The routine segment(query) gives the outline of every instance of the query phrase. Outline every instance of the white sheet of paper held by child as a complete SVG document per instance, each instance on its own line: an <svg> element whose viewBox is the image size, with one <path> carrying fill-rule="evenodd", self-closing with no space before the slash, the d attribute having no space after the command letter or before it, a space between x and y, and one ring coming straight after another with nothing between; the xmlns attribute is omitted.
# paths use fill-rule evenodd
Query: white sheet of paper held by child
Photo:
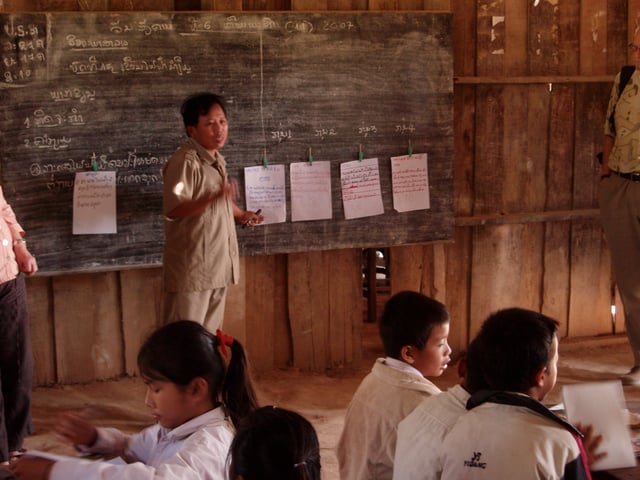
<svg viewBox="0 0 640 480"><path fill-rule="evenodd" d="M591 425L595 434L600 434L603 438L599 450L608 452L606 456L594 462L590 467L592 471L620 468L632 467L636 465L636 459L633 451L629 427L627 423L626 404L621 383L618 379L614 381L594 382L567 385L563 387L562 394L568 421L573 424Z"/></svg>

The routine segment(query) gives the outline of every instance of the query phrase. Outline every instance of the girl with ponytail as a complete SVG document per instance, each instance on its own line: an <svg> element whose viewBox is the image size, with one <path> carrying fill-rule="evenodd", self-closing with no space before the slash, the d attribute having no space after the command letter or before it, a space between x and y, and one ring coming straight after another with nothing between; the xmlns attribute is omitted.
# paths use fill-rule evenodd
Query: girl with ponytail
<svg viewBox="0 0 640 480"><path fill-rule="evenodd" d="M56 461L28 456L12 464L11 468L18 479L36 480L113 479L204 479L215 480L227 478L226 459L237 425L257 408L256 396L251 380L244 350L239 342L219 331L215 336L198 323L191 321L178 321L166 325L155 331L142 346L138 355L139 372L147 385L145 402L157 423L135 435L128 436L116 429L98 428L79 415L69 413L64 415L57 429L58 434L82 451L122 457L127 463L96 462L70 457Z"/></svg>

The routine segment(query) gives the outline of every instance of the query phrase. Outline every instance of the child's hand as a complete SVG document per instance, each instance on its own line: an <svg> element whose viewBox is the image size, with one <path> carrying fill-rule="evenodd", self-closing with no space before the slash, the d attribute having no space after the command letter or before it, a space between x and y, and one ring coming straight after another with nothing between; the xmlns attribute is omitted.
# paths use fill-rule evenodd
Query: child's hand
<svg viewBox="0 0 640 480"><path fill-rule="evenodd" d="M583 433L584 437L582 440L587 456L588 464L591 465L595 462L607 456L607 452L598 452L597 450L601 443L603 438L602 435L594 435L592 424L584 426L580 424L575 424L576 428Z"/></svg>
<svg viewBox="0 0 640 480"><path fill-rule="evenodd" d="M90 446L94 444L97 438L97 431L96 427L80 415L72 413L66 413L61 416L58 424L56 427L56 433L66 441L75 445L81 445Z"/></svg>
<svg viewBox="0 0 640 480"><path fill-rule="evenodd" d="M23 457L18 460L10 464L9 468L18 480L48 480L52 468L55 462L49 459L34 457Z"/></svg>

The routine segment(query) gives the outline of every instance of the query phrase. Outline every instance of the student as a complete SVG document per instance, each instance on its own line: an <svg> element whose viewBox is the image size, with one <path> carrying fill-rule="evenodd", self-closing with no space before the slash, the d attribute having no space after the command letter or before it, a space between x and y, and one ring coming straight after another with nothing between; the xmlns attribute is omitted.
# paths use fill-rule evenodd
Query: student
<svg viewBox="0 0 640 480"><path fill-rule="evenodd" d="M558 355L557 321L531 310L513 308L495 312L486 320L474 342L477 347L469 352L467 366L471 377L480 378L487 389L476 391L467 402L468 412L460 417L445 439L442 448L442 479L564 479L590 479L580 432L547 409L541 402L556 383Z"/></svg>
<svg viewBox="0 0 640 480"><path fill-rule="evenodd" d="M226 478L226 457L232 441L235 424L254 410L257 404L250 378L244 350L239 342L219 332L216 337L198 323L190 321L179 321L167 325L154 332L144 344L138 355L138 366L142 377L147 384L146 403L158 423L133 436L128 436L115 429L97 428L78 415L66 414L56 431L81 451L111 455L120 455L131 463L119 465L71 458L55 462L39 458L23 458L12 464L11 468L18 479L84 480L89 479L204 479L217 480Z"/></svg>
<svg viewBox="0 0 640 480"><path fill-rule="evenodd" d="M438 480L442 472L442 441L461 415L466 414L466 403L470 396L467 378L466 357L461 357L458 362L458 374L460 382L445 392L426 398L405 418L399 423L398 428L393 473L393 480ZM475 347L473 341L467 350L471 350Z"/></svg>
<svg viewBox="0 0 640 480"><path fill-rule="evenodd" d="M378 326L386 357L377 359L372 369L359 386L347 410L344 427L338 446L338 456L341 478L345 480L391 479L393 474L393 463L396 441L396 430L399 422L405 417L426 397L440 393L440 389L424 377L437 377L443 373L449 363L451 350L447 342L449 330L449 315L444 305L419 293L404 291L393 296L386 304Z"/></svg>
<svg viewBox="0 0 640 480"><path fill-rule="evenodd" d="M229 454L231 459L230 480L320 480L320 454L318 437L312 424L298 413L273 406L266 406L257 410L242 423L232 443Z"/></svg>

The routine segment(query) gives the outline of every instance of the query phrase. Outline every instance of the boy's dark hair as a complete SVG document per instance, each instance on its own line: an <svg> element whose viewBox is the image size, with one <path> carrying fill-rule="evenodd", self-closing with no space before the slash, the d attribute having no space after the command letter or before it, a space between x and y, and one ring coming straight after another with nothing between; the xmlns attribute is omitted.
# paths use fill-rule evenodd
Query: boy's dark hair
<svg viewBox="0 0 640 480"><path fill-rule="evenodd" d="M199 117L207 114L214 105L219 105L226 117L226 112L225 103L223 97L212 93L205 92L192 95L185 99L181 107L181 112L185 128L189 126L197 126L199 119Z"/></svg>
<svg viewBox="0 0 640 480"><path fill-rule="evenodd" d="M449 322L449 315L445 306L441 303L417 292L409 291L402 291L391 297L386 304L379 322L379 331L386 356L401 360L401 350L404 346L411 345L421 350L425 347L434 325L441 325Z"/></svg>
<svg viewBox="0 0 640 480"><path fill-rule="evenodd" d="M520 308L511 308L498 311L490 315L483 324L478 334L469 347L467 355L467 381L470 391L485 389L526 393L535 383L535 374L541 369L549 365L550 357L550 350L559 322L538 312Z"/></svg>
<svg viewBox="0 0 640 480"><path fill-rule="evenodd" d="M140 374L146 379L172 382L179 386L187 386L195 377L202 377L207 381L213 404L222 401L227 412L234 425L257 408L257 398L254 390L246 357L243 347L237 340L233 340L227 347L230 351L230 359L227 368L218 347L220 344L218 338L197 322L185 320L170 323L154 331L144 343L139 351L137 359Z"/></svg>
<svg viewBox="0 0 640 480"><path fill-rule="evenodd" d="M312 424L296 412L271 406L266 406L258 409L241 423L230 448L232 478L241 474L245 480L320 480L320 453L318 437Z"/></svg>

